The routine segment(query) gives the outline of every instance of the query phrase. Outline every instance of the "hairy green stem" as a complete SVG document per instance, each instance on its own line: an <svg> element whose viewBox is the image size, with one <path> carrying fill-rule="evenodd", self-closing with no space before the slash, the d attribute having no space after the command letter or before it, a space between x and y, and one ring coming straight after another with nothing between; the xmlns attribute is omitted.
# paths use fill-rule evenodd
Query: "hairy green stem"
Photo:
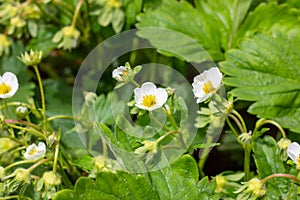
<svg viewBox="0 0 300 200"><path fill-rule="evenodd" d="M135 86L138 87L140 87L140 85L134 80L129 81Z"/></svg>
<svg viewBox="0 0 300 200"><path fill-rule="evenodd" d="M226 121L229 127L235 136L237 139L239 135L238 133L232 124L227 116L226 117Z"/></svg>
<svg viewBox="0 0 300 200"><path fill-rule="evenodd" d="M250 144L246 144L244 147L244 171L245 175L244 177L244 181L248 181L250 178L250 166L251 150L251 146Z"/></svg>
<svg viewBox="0 0 300 200"><path fill-rule="evenodd" d="M16 195L12 196L0 197L0 200L17 199L26 199L31 200L31 198L25 196L19 195Z"/></svg>
<svg viewBox="0 0 300 200"><path fill-rule="evenodd" d="M46 136L42 133L34 129L29 128L21 127L11 124L5 124L8 126L12 128L18 129L20 130L27 131L27 132L35 134L37 136L44 138L46 138Z"/></svg>
<svg viewBox="0 0 300 200"><path fill-rule="evenodd" d="M6 119L5 122L7 124L17 124L29 126L38 130L41 128L35 124L25 121L20 120Z"/></svg>
<svg viewBox="0 0 300 200"><path fill-rule="evenodd" d="M12 106L16 106L25 105L27 107L31 107L29 105L22 102L23 103L19 102L8 102L7 105L8 107ZM1 105L0 108L0 110L5 109L6 109L6 105Z"/></svg>
<svg viewBox="0 0 300 200"><path fill-rule="evenodd" d="M281 133L283 138L286 138L286 134L283 128L276 122L272 120L264 119L262 119L262 121L259 125L259 126L255 128L256 131L265 124L271 124L277 127Z"/></svg>
<svg viewBox="0 0 300 200"><path fill-rule="evenodd" d="M178 130L178 127L171 111L169 106L167 105L165 105L166 112L167 116L171 123L174 129Z"/></svg>
<svg viewBox="0 0 300 200"><path fill-rule="evenodd" d="M205 165L206 161L208 157L208 152L209 154L210 148L208 147L206 148L204 148L202 152L203 157L199 155L199 159L198 166L199 172L201 177L204 177L205 175L203 171L203 169ZM211 136L207 136L207 140L206 140L205 144L209 144L213 141L213 137Z"/></svg>
<svg viewBox="0 0 300 200"><path fill-rule="evenodd" d="M292 180L298 185L300 185L300 180L295 176L289 174L279 173L277 174L273 174L266 177L261 180L261 184L265 184L265 183L273 178L277 178L279 177L284 178L288 178Z"/></svg>
<svg viewBox="0 0 300 200"><path fill-rule="evenodd" d="M59 141L58 141L55 147L55 153L54 157L53 170L52 170L55 175L56 172L58 158L59 148Z"/></svg>
<svg viewBox="0 0 300 200"><path fill-rule="evenodd" d="M163 135L155 141L157 142L155 143L159 143L160 142L167 137L167 136L172 135L175 133L179 133L178 132L177 130L173 130L175 131L170 131Z"/></svg>
<svg viewBox="0 0 300 200"><path fill-rule="evenodd" d="M10 119L11 118L8 107L7 101L8 100L4 99L4 103L6 111L7 117Z"/></svg>
<svg viewBox="0 0 300 200"><path fill-rule="evenodd" d="M231 112L236 116L238 117L239 121L240 121L243 128L243 133L247 133L247 128L244 120L240 114L235 110L233 109Z"/></svg>
<svg viewBox="0 0 300 200"><path fill-rule="evenodd" d="M33 65L34 70L36 74L38 80L40 92L42 105L42 109L41 111L43 119L43 122L45 122L46 118L45 113L46 109L45 100L44 91L42 83L42 80L40 75L39 70L37 65Z"/></svg>
<svg viewBox="0 0 300 200"><path fill-rule="evenodd" d="M240 121L236 116L232 114L228 114L229 117L234 120L234 121L238 127L241 133L245 132L244 131L244 129Z"/></svg>
<svg viewBox="0 0 300 200"><path fill-rule="evenodd" d="M158 119L154 116L152 111L150 111L149 114L151 117L150 118L154 120L154 121L159 127L163 127L166 131L169 131L169 128L161 123Z"/></svg>
<svg viewBox="0 0 300 200"><path fill-rule="evenodd" d="M83 3L83 0L79 0L79 1L76 7L73 17L71 25L71 27L74 27L75 28L77 18L81 7Z"/></svg>
<svg viewBox="0 0 300 200"><path fill-rule="evenodd" d="M51 121L57 119L74 119L74 117L73 116L61 115L58 115L50 117L46 120L49 121Z"/></svg>
<svg viewBox="0 0 300 200"><path fill-rule="evenodd" d="M29 168L28 169L31 173L35 168L44 163L48 161L52 160L52 158L45 158L47 159L43 159L39 161L33 165Z"/></svg>

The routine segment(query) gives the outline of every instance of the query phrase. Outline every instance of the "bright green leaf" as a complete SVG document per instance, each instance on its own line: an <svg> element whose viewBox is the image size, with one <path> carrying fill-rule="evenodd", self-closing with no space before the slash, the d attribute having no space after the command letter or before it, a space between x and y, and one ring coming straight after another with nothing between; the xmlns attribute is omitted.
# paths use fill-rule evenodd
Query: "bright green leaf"
<svg viewBox="0 0 300 200"><path fill-rule="evenodd" d="M198 178L198 170L197 165L195 161L192 157L188 155L184 155L176 161L169 166L156 171L150 173L153 184L157 192L159 193L160 199L197 199L197 191L196 186Z"/></svg>
<svg viewBox="0 0 300 200"><path fill-rule="evenodd" d="M222 63L221 68L224 73L229 76L224 78L225 85L236 87L232 90L232 94L242 100L255 101L248 110L251 114L255 114L262 118L270 118L278 122L284 127L289 128L296 132L300 132L299 120L300 110L300 96L299 98L300 84L299 80L300 72L300 57L299 52L300 48L300 39L294 38L289 39L281 34L278 34L271 37L262 35L258 35L253 39L248 39L242 42L239 49L229 51L226 55L227 61Z"/></svg>
<svg viewBox="0 0 300 200"><path fill-rule="evenodd" d="M109 200L116 200L123 199L121 200L141 199L145 199L154 200L159 199L157 193L154 191L149 182L143 175L130 174L126 172L118 172L115 174L111 172L101 172L97 177L96 182L88 178L79 178L77 182L73 191L68 190L64 190L58 193L57 194L54 199L57 200L70 200L68 199L81 200L83 199L88 200L96 199Z"/></svg>

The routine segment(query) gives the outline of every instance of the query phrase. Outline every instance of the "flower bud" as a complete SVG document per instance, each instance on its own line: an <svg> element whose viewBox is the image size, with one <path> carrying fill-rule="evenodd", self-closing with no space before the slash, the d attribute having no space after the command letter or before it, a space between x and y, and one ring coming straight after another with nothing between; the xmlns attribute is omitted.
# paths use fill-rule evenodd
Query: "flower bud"
<svg viewBox="0 0 300 200"><path fill-rule="evenodd" d="M252 134L251 130L249 133L244 133L240 134L238 138L239 138L239 140L246 144L250 143L252 137L251 133Z"/></svg>
<svg viewBox="0 0 300 200"><path fill-rule="evenodd" d="M290 142L292 141L287 138L281 138L277 143L277 144L279 148L284 150L288 148L288 146L292 143Z"/></svg>
<svg viewBox="0 0 300 200"><path fill-rule="evenodd" d="M142 154L146 153L147 152L156 153L157 151L157 142L155 141L151 141L147 140L142 142L143 146L140 147L136 149L134 153L139 155Z"/></svg>
<svg viewBox="0 0 300 200"><path fill-rule="evenodd" d="M214 191L218 192L218 193L223 191L224 189L225 184L226 186L227 181L225 177L221 175L217 175L215 178L217 186L216 185L216 190Z"/></svg>
<svg viewBox="0 0 300 200"><path fill-rule="evenodd" d="M171 96L175 94L176 89L168 87L167 86L166 90L168 94L168 96Z"/></svg>
<svg viewBox="0 0 300 200"><path fill-rule="evenodd" d="M97 94L93 92L89 92L85 91L83 93L86 105L88 105L88 106L93 104L95 103L97 98Z"/></svg>
<svg viewBox="0 0 300 200"><path fill-rule="evenodd" d="M46 172L43 174L43 178L45 186L53 186L61 184L61 177L57 174L52 171L48 171L50 172Z"/></svg>
<svg viewBox="0 0 300 200"><path fill-rule="evenodd" d="M58 141L57 136L57 132L54 132L54 133L48 136L46 140L46 142L49 148L53 146L52 145L56 143Z"/></svg>
<svg viewBox="0 0 300 200"><path fill-rule="evenodd" d="M112 77L118 81L119 82L125 82L129 81L132 76L132 72L131 68L125 67L126 66L121 66L112 71Z"/></svg>
<svg viewBox="0 0 300 200"><path fill-rule="evenodd" d="M30 66L38 65L41 61L43 52L41 51L36 51L30 50L30 53L26 52L23 54L21 54L21 58L19 58L25 65Z"/></svg>
<svg viewBox="0 0 300 200"><path fill-rule="evenodd" d="M19 169L16 169L14 173L15 175L15 180L27 183L30 183L30 171L26 169L21 168L17 168Z"/></svg>
<svg viewBox="0 0 300 200"><path fill-rule="evenodd" d="M26 117L29 113L28 108L25 106L18 106L15 110L15 114L16 114L18 118L22 119Z"/></svg>
<svg viewBox="0 0 300 200"><path fill-rule="evenodd" d="M265 195L266 192L261 182L258 178L255 178L251 179L248 183L248 189L247 189L248 191L253 193L255 196L259 197Z"/></svg>

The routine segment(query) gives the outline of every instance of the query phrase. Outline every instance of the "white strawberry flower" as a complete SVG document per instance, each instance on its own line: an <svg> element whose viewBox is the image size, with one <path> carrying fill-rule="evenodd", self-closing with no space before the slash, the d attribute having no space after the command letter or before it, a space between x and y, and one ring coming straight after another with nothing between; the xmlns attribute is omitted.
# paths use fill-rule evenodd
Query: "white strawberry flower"
<svg viewBox="0 0 300 200"><path fill-rule="evenodd" d="M137 88L134 90L134 94L135 102L136 102L135 106L141 109L151 111L162 107L165 103L167 101L168 95L166 90L162 88L158 88L151 82L146 82L140 87L142 88Z"/></svg>
<svg viewBox="0 0 300 200"><path fill-rule="evenodd" d="M192 85L195 97L197 97L197 103L200 103L208 99L212 94L216 92L221 84L222 78L222 74L217 67L213 67L208 70L206 70L202 73L201 74L194 77L194 81Z"/></svg>
<svg viewBox="0 0 300 200"><path fill-rule="evenodd" d="M40 141L37 147L36 144L32 143L34 144L30 145L26 148L26 152L24 153L24 157L28 160L34 160L40 158L44 156L46 152L46 147L45 143L41 142Z"/></svg>
<svg viewBox="0 0 300 200"><path fill-rule="evenodd" d="M0 98L4 99L7 98L11 97L15 94L18 89L19 85L18 84L18 80L15 74L14 74L10 72L6 72L2 75L4 76L0 76Z"/></svg>
<svg viewBox="0 0 300 200"><path fill-rule="evenodd" d="M287 153L288 157L292 159L295 164L296 164L299 169L300 167L300 145L296 142L294 142L290 144L287 149Z"/></svg>
<svg viewBox="0 0 300 200"><path fill-rule="evenodd" d="M112 75L113 78L120 82L124 82L123 76L126 76L128 72L128 68L124 66L121 66L113 70Z"/></svg>

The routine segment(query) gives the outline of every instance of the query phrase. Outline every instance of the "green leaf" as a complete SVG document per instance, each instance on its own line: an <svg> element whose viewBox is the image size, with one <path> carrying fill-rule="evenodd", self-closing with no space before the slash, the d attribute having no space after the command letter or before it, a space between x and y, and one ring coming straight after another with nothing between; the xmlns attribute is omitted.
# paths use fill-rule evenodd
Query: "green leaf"
<svg viewBox="0 0 300 200"><path fill-rule="evenodd" d="M115 32L118 33L122 30L124 24L125 18L124 20L125 16L125 15L122 9L114 9L113 12L112 22L112 26Z"/></svg>
<svg viewBox="0 0 300 200"><path fill-rule="evenodd" d="M98 23L102 26L106 27L107 26L111 23L113 15L113 9L111 8L112 7L106 6L102 8L100 13L98 17Z"/></svg>
<svg viewBox="0 0 300 200"><path fill-rule="evenodd" d="M64 189L66 190L62 190L58 192L57 192L53 199L56 200L62 200L75 199L74 193L73 190L69 189Z"/></svg>
<svg viewBox="0 0 300 200"><path fill-rule="evenodd" d="M118 100L116 96L112 93L108 93L105 98L105 94L101 94L96 100L95 107L95 112L97 116L97 122L100 123L104 123L108 125L110 125L114 124L115 121L114 116L118 116L119 114L123 113L125 107L125 103Z"/></svg>
<svg viewBox="0 0 300 200"><path fill-rule="evenodd" d="M258 33L268 33L279 32L284 33L290 36L298 35L300 30L299 25L300 20L299 19L299 11L290 7L289 5L285 4L279 4L279 6L277 2L271 2L267 4L261 4L252 12L249 15L239 30L238 35L239 38L246 37L252 37Z"/></svg>
<svg viewBox="0 0 300 200"><path fill-rule="evenodd" d="M27 22L28 30L31 36L34 38L37 36L38 32L38 27L39 29L37 22L33 20L28 20Z"/></svg>
<svg viewBox="0 0 300 200"><path fill-rule="evenodd" d="M142 11L143 5L143 0L127 0L122 2L124 2L125 9L126 25L126 27L129 29L132 24L136 21L136 15Z"/></svg>
<svg viewBox="0 0 300 200"><path fill-rule="evenodd" d="M118 141L119 147L123 149L131 152L132 151L138 146L139 146L139 138L133 136L136 135L136 132L134 128L130 123L124 116L121 115L117 118L115 127L116 139Z"/></svg>
<svg viewBox="0 0 300 200"><path fill-rule="evenodd" d="M94 161L92 157L87 155L80 157L72 163L74 164L74 165L79 167L84 170L89 171L93 169L94 167Z"/></svg>
<svg viewBox="0 0 300 200"><path fill-rule="evenodd" d="M150 10L144 14L138 16L139 23L136 25L140 28L151 27L168 28L184 34L194 39L206 49L210 55L216 60L223 60L223 50L231 47L234 36L239 26L243 21L246 15L251 2L252 1L238 0L230 0L220 1L216 0L210 1L196 1L197 9L187 2L183 1L168 0L164 0L163 3L154 10ZM160 41L158 38L163 34L159 34L159 30L156 30L156 34L146 35L142 33L138 35L149 39L154 46L158 44L168 45L176 49L175 45L177 45L184 50L182 50L183 55L188 57L190 61L201 62L203 57L196 56L195 47L185 41L177 40L173 38L169 38L162 37Z"/></svg>
<svg viewBox="0 0 300 200"><path fill-rule="evenodd" d="M81 200L83 199L88 200L96 199L109 200L116 200L123 199L121 200L142 199L147 199L152 200L159 199L157 194L158 193L154 191L149 182L143 175L134 174L130 174L126 172L118 172L115 174L111 172L101 172L97 177L96 182L88 178L79 178L77 182L73 191L68 190L64 190L56 194L53 200L70 200L68 199Z"/></svg>
<svg viewBox="0 0 300 200"><path fill-rule="evenodd" d="M52 50L56 48L57 44L54 44L61 40L63 36L63 32L61 31L57 32L54 37L53 36L56 29L57 28L51 25L39 25L39 29L37 33L37 37L30 40L28 45L26 46L27 50L33 49L34 50L43 50L43 57L46 57ZM53 42L52 43L52 38L53 38Z"/></svg>
<svg viewBox="0 0 300 200"><path fill-rule="evenodd" d="M211 182L208 178L209 177L205 177L199 181L197 185L197 187L199 195L197 198L197 199L214 200L218 200L219 198L219 194L217 193L215 193L216 185L216 181Z"/></svg>
<svg viewBox="0 0 300 200"><path fill-rule="evenodd" d="M192 157L188 155L184 155L168 167L152 172L150 172L151 179L153 184L161 199L197 199L198 192L196 186L198 179L198 170L197 165L195 161Z"/></svg>
<svg viewBox="0 0 300 200"><path fill-rule="evenodd" d="M46 106L47 115L51 116L60 114L67 115L71 115L72 113L72 87L68 86L64 81L60 80L52 80L48 79L43 81L44 88L45 92Z"/></svg>
<svg viewBox="0 0 300 200"><path fill-rule="evenodd" d="M278 153L278 149L276 141L270 136L266 136L262 139L255 140L254 149L253 147L254 154L254 158L257 169L258 174L260 179L261 179L272 174L279 173L286 173L285 165L282 162ZM280 178L274 178L266 183L267 191L266 196L267 194L267 199L286 199L287 195L292 183L292 181L288 179Z"/></svg>
<svg viewBox="0 0 300 200"><path fill-rule="evenodd" d="M263 3L258 6L250 13L249 12L252 1L244 0L223 0L225 1L213 0L209 1L195 0L196 10L192 5L185 1L165 0L154 9L146 11L145 13L138 16L138 28L154 27L171 29L192 38L206 50L212 58L216 61L224 59L223 52L237 46L242 38L251 38L258 33L272 33L275 31L284 32L290 36L299 35L300 28L299 25L299 11L287 4L278 4L277 2ZM184 58L188 61L198 62L208 58L201 56L195 56L200 53L195 51L196 45L192 45L182 38L176 39L172 38L173 33L169 38L164 36L160 30L156 29L156 33L139 32L139 36L146 38L162 53L168 56L172 55L180 58ZM166 50L167 46L167 53L159 49ZM175 48L182 48L180 51Z"/></svg>
<svg viewBox="0 0 300 200"><path fill-rule="evenodd" d="M25 50L21 41L16 41L11 44L10 50L10 54L8 55L4 55L0 57L0 62L1 70L2 74L7 71L15 73L18 77L19 73L23 72L28 68L17 58L21 56L21 53Z"/></svg>
<svg viewBox="0 0 300 200"><path fill-rule="evenodd" d="M248 39L242 42L239 49L229 51L226 55L227 62L221 63L221 70L229 77L225 77L223 81L226 85L236 87L232 90L232 94L242 100L255 101L248 110L251 114L255 114L261 118L270 118L276 121L285 128L289 128L293 131L300 132L300 118L298 117L300 113L300 99L299 95L300 87L299 77L300 73L300 57L299 53L300 42L300 38L288 38L280 34L274 34L274 36L257 35L254 39Z"/></svg>

